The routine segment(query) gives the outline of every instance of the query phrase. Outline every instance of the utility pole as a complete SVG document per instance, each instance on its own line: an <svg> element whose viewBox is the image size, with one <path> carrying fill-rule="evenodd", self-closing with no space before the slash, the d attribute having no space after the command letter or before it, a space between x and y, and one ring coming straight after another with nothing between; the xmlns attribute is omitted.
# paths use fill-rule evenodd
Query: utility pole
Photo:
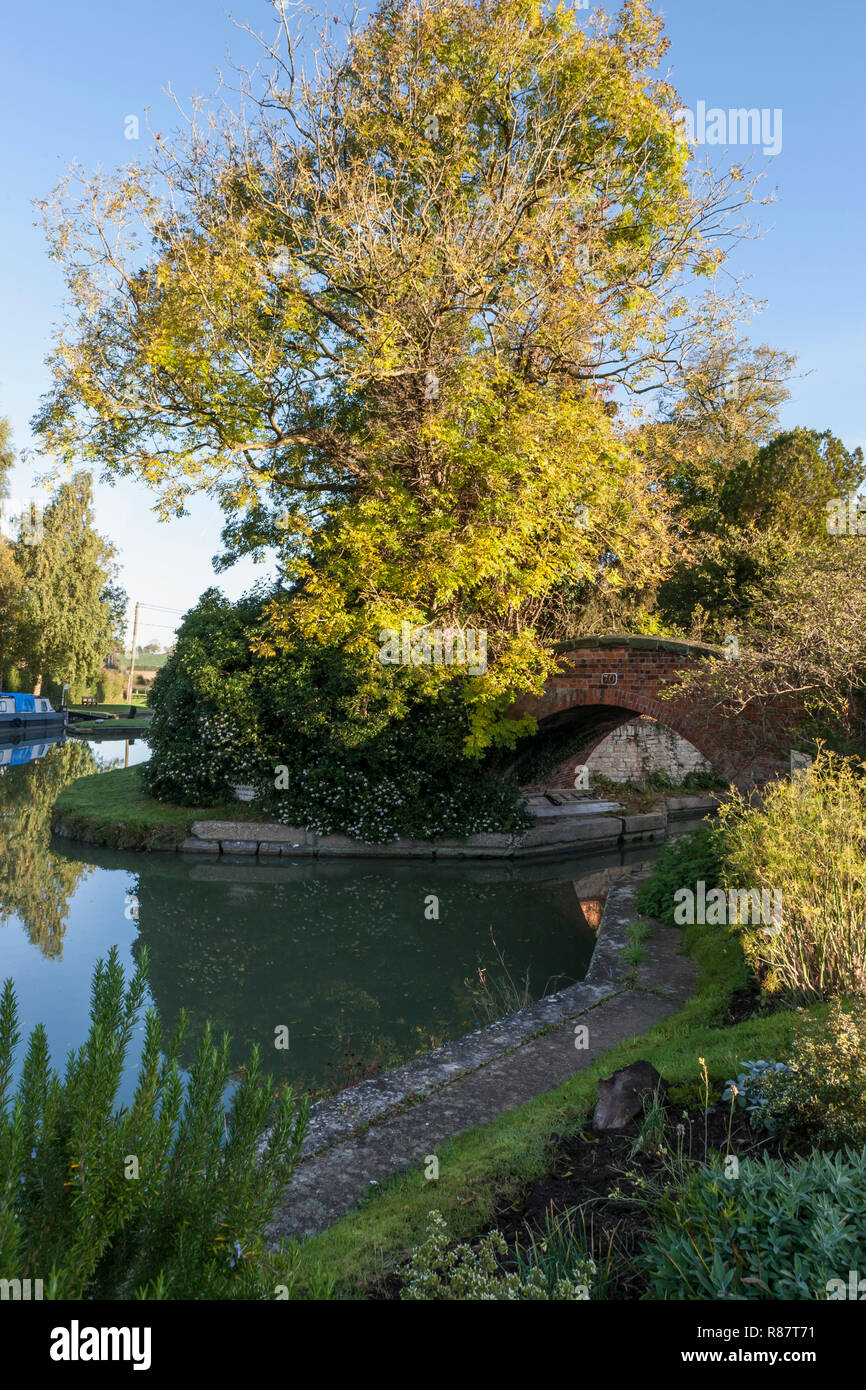
<svg viewBox="0 0 866 1390"><path fill-rule="evenodd" d="M140 605L137 600L135 607L131 656L129 673L126 696L126 700L127 704L131 704L132 689L135 667L136 646L139 620L139 609Z"/></svg>

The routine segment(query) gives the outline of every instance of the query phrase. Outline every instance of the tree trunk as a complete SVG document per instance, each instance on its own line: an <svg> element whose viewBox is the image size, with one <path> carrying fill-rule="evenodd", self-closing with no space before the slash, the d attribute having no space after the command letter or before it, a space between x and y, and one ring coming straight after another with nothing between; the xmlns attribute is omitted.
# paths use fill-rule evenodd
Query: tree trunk
<svg viewBox="0 0 866 1390"><path fill-rule="evenodd" d="M38 697L41 693L43 674L41 670L37 675L34 685L33 694Z"/></svg>

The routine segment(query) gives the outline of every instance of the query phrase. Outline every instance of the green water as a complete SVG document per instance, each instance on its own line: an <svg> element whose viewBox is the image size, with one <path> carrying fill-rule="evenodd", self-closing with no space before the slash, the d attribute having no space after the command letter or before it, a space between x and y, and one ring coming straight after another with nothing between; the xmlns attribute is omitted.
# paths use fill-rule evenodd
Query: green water
<svg viewBox="0 0 866 1390"><path fill-rule="evenodd" d="M478 971L494 991L529 990L534 998L583 978L595 940L581 910L576 881L602 867L623 862L618 853L557 862L444 864L384 861L192 862L177 854L132 855L52 840L48 826L54 798L69 780L88 771L146 758L147 745L56 743L38 760L5 769L0 776L0 977L13 976L25 1034L38 1020L45 1023L55 1065L84 1038L93 965L115 944L127 969L145 945L149 954L151 999L170 1028L183 1008L191 1023L184 1061L188 1063L206 1018L232 1036L232 1063L240 1068L253 1042L261 1046L267 1068L302 1088L320 1090L351 1083L488 1022L490 1013L479 992ZM289 1049L275 1048L276 1029L288 1029ZM134 1065L124 1079L124 1099L132 1092Z"/></svg>

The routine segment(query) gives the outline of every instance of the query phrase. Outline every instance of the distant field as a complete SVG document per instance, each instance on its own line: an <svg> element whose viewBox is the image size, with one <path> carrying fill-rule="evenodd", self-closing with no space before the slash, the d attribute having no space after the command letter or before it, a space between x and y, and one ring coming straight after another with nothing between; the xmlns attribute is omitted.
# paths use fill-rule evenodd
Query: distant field
<svg viewBox="0 0 866 1390"><path fill-rule="evenodd" d="M136 657L136 671L156 671L163 667L169 654L164 652L155 654L141 654ZM122 670L129 670L130 659L128 655L118 656L118 662Z"/></svg>

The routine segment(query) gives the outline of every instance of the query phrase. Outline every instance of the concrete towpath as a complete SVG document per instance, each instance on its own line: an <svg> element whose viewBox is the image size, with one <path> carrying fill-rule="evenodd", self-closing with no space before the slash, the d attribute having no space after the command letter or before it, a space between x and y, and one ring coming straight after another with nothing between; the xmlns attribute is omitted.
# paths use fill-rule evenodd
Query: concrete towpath
<svg viewBox="0 0 866 1390"><path fill-rule="evenodd" d="M639 1037L661 1019L679 1009L694 991L697 971L694 963L679 954L680 932L651 920L649 936L642 944L646 958L635 971L622 960L629 924L635 919L634 898L644 872L627 873L610 887L592 961L585 981L374 1080L359 1084L313 1107L301 1162L272 1222L268 1236L274 1246L282 1237L314 1235L353 1208L371 1185L424 1162L445 1141L553 1089L629 1037ZM587 1027L586 1046L577 1047L575 1029L581 1023Z"/></svg>

